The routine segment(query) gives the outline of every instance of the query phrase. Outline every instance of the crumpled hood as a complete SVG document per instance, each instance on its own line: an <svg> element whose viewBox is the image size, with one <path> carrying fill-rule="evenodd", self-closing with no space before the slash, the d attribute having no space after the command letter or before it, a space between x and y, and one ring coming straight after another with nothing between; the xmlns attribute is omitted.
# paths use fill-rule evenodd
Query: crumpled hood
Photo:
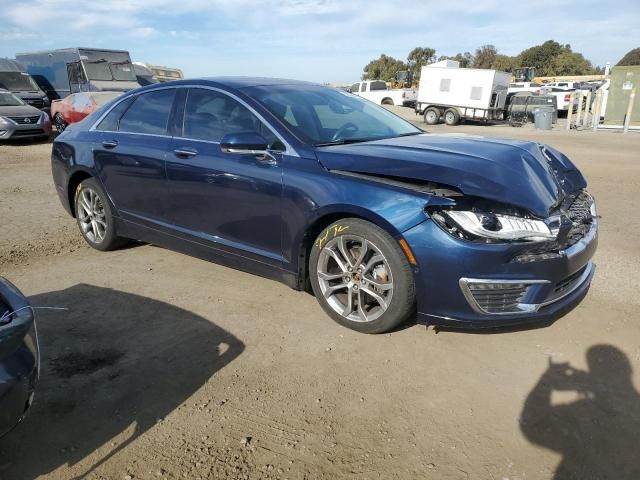
<svg viewBox="0 0 640 480"><path fill-rule="evenodd" d="M586 187L586 180L566 156L550 147L530 141L495 139L474 136L422 134L360 143L317 148L318 159L326 169L373 175L386 175L400 178L434 182L457 188L466 195L489 199L523 208L540 217L547 217L553 208L558 205L567 194Z"/></svg>

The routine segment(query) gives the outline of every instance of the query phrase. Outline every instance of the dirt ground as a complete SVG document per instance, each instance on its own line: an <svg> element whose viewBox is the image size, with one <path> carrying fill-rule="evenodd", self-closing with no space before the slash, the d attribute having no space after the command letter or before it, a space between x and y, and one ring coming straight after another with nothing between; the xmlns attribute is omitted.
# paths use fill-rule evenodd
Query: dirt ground
<svg viewBox="0 0 640 480"><path fill-rule="evenodd" d="M429 131L526 138L546 142L568 154L585 173L602 214L596 276L590 293L575 310L551 326L539 329L486 334L439 331L411 324L392 334L369 336L345 330L325 316L313 297L275 282L145 244L105 254L89 249L59 204L52 184L49 160L50 144L0 145L0 273L21 288L35 306L64 306L70 310L37 312L42 354L42 376L31 413L19 427L0 441L0 479L245 479L571 479L632 479L640 467L636 444L640 427L640 217L637 198L640 191L640 135L609 132L563 131L538 132L529 127L435 126Z"/></svg>

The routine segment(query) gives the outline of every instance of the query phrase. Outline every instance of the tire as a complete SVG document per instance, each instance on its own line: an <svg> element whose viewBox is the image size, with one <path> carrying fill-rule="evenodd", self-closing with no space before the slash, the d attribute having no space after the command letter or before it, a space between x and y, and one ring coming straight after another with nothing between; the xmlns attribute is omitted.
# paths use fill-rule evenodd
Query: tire
<svg viewBox="0 0 640 480"><path fill-rule="evenodd" d="M386 98L382 100L381 104L384 105L389 105L393 106L394 104L393 100L389 98Z"/></svg>
<svg viewBox="0 0 640 480"><path fill-rule="evenodd" d="M406 321L415 308L415 285L412 270L404 253L397 242L384 230L369 222L354 218L345 218L334 223L322 231L314 242L309 259L309 278L314 293L323 310L335 321L341 325L359 332L372 334L386 332ZM362 248L366 241L364 255Z"/></svg>
<svg viewBox="0 0 640 480"><path fill-rule="evenodd" d="M93 178L87 178L79 184L74 195L74 201L77 224L83 237L88 244L96 250L107 251L115 249L125 244L126 240L116 235L113 214L105 193L98 182Z"/></svg>
<svg viewBox="0 0 640 480"><path fill-rule="evenodd" d="M60 113L57 113L54 118L54 122L56 129L58 133L61 133L66 129L67 125L66 121L64 119Z"/></svg>
<svg viewBox="0 0 640 480"><path fill-rule="evenodd" d="M454 126L458 124L460 120L460 117L459 113L456 109L450 108L445 111L444 118L445 124L449 126Z"/></svg>
<svg viewBox="0 0 640 480"><path fill-rule="evenodd" d="M427 108L424 112L424 122L429 125L434 125L439 123L440 119L440 112L438 109L430 107L431 108Z"/></svg>

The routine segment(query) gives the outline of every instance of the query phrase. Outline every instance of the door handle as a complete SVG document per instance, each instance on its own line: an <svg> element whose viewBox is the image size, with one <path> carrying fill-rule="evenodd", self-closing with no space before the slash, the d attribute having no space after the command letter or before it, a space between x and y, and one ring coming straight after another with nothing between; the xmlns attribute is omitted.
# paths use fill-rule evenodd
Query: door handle
<svg viewBox="0 0 640 480"><path fill-rule="evenodd" d="M198 155L198 151L192 148L189 148L186 147L182 148L178 148L174 150L174 153L177 157L182 158L190 158L194 157Z"/></svg>
<svg viewBox="0 0 640 480"><path fill-rule="evenodd" d="M110 140L108 141L103 141L102 143L103 147L108 149L112 149L118 146L118 142L114 140Z"/></svg>

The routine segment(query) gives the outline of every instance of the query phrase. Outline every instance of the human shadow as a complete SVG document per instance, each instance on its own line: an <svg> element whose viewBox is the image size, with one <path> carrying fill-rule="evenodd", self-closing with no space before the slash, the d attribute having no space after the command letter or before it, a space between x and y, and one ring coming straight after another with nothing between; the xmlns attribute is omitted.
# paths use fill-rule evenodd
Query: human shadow
<svg viewBox="0 0 640 480"><path fill-rule="evenodd" d="M562 459L553 476L554 480L640 480L640 456L638 452L638 440L640 436L640 395L631 383L632 368L629 360L623 352L614 346L601 344L592 346L586 353L588 371L575 369L568 363L550 363L548 368L526 399L521 417L521 429L526 438L534 444L561 454ZM552 397L572 396L574 401L556 404Z"/></svg>
<svg viewBox="0 0 640 480"><path fill-rule="evenodd" d="M38 314L37 323L41 353L41 373L33 406L27 417L18 428L0 440L0 479L31 479L51 472L63 465L74 465L89 456L93 456L91 465L78 478L83 478L116 453L125 448L184 402L215 374L243 352L245 346L237 338L206 319L163 302L107 288L81 284L66 289L35 296L29 299L33 306L67 306L67 312Z"/></svg>

